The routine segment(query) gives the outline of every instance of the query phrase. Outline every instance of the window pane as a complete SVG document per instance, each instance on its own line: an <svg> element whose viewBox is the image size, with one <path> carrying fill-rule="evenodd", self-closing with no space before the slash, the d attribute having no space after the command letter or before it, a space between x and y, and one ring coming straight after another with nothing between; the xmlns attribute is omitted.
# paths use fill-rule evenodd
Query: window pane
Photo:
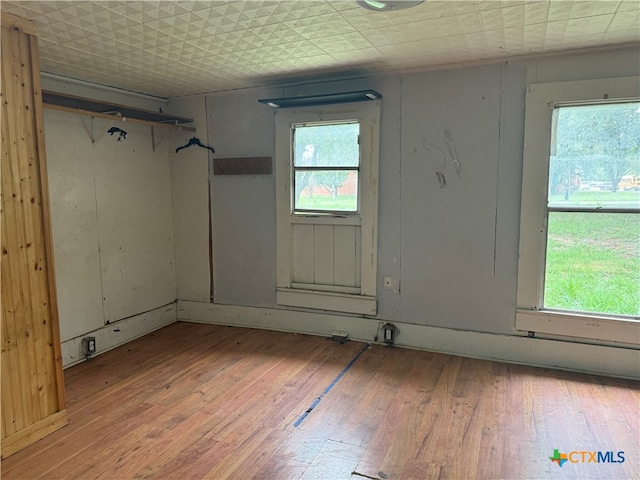
<svg viewBox="0 0 640 480"><path fill-rule="evenodd" d="M554 127L552 133L550 160L548 201L549 206L580 207L640 207L640 103L632 103L567 107L561 107L554 110Z"/></svg>
<svg viewBox="0 0 640 480"><path fill-rule="evenodd" d="M544 302L544 308L636 316L640 315L640 214L550 212L549 217Z"/></svg>
<svg viewBox="0 0 640 480"><path fill-rule="evenodd" d="M294 127L294 167L324 166L359 167L359 147L358 142L359 126L358 122L348 124L332 124Z"/></svg>
<svg viewBox="0 0 640 480"><path fill-rule="evenodd" d="M357 192L358 188L358 171L337 171L295 171L295 189L294 210L301 210L340 211L353 212L358 210Z"/></svg>

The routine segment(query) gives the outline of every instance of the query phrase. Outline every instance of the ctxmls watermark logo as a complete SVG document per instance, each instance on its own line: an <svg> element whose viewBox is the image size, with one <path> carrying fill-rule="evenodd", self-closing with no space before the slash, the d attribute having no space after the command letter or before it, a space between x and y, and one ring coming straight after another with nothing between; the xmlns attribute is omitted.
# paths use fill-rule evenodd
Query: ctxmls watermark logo
<svg viewBox="0 0 640 480"><path fill-rule="evenodd" d="M612 451L572 451L568 453L561 453L558 449L554 449L554 453L553 456L549 457L552 462L557 463L559 467L562 467L567 461L571 463L625 463L624 451L620 451L616 452Z"/></svg>

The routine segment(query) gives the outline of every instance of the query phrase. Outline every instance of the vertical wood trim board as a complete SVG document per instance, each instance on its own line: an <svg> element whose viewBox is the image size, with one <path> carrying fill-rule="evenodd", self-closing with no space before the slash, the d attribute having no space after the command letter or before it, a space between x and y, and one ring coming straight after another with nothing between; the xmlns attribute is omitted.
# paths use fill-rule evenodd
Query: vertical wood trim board
<svg viewBox="0 0 640 480"><path fill-rule="evenodd" d="M2 458L7 456L66 424L63 377L48 191L39 65L35 28L26 20L3 13L1 34L2 64L2 82L0 94L2 101L1 211L1 247L0 251L2 332L1 368L2 380L1 402L2 410Z"/></svg>

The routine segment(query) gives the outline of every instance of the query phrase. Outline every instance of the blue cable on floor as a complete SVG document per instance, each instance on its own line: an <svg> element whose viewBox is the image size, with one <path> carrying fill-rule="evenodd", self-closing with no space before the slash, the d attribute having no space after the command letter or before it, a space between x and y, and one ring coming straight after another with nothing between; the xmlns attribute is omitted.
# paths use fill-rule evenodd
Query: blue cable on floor
<svg viewBox="0 0 640 480"><path fill-rule="evenodd" d="M355 356L329 385L315 401L311 405L298 419L294 424L294 427L298 427L311 411L318 405L321 400L335 385L357 360L363 352L371 346L369 344L365 344Z"/></svg>

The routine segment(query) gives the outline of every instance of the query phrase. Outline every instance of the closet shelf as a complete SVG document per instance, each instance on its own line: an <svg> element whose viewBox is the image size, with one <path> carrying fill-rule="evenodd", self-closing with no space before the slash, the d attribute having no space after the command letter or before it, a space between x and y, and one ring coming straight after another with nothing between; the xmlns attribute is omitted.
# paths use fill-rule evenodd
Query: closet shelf
<svg viewBox="0 0 640 480"><path fill-rule="evenodd" d="M195 132L195 128L183 124L192 123L193 119L184 117L106 102L50 91L42 90L42 99L44 108L108 119L110 120L156 126L169 127L177 130Z"/></svg>

